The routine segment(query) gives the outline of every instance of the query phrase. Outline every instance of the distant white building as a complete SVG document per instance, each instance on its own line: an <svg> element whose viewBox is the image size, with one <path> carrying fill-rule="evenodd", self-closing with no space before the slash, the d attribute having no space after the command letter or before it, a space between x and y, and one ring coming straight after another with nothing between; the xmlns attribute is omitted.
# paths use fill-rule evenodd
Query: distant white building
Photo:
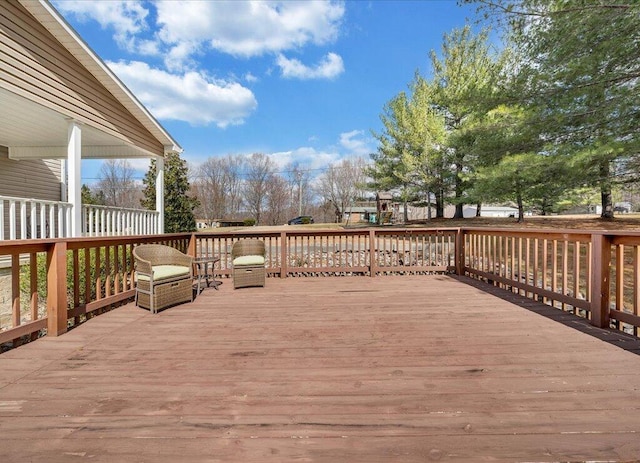
<svg viewBox="0 0 640 463"><path fill-rule="evenodd" d="M493 206L481 206L481 217L518 217L518 209L513 207ZM472 208L473 212L473 216L475 216L476 208Z"/></svg>
<svg viewBox="0 0 640 463"><path fill-rule="evenodd" d="M482 205L480 217L518 217L518 209L513 207L505 206L486 206ZM463 218L471 218L476 216L477 208L476 206L463 206ZM446 206L445 213L445 218L452 218L455 213L455 206Z"/></svg>

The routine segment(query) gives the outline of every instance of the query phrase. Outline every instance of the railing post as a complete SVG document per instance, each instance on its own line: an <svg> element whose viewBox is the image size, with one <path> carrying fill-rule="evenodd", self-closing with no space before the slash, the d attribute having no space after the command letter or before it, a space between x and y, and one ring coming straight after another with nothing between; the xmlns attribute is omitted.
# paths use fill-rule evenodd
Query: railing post
<svg viewBox="0 0 640 463"><path fill-rule="evenodd" d="M197 246L197 241L195 233L191 233L188 244L187 254L190 256L195 258L200 257L205 257L203 256L197 256L196 254Z"/></svg>
<svg viewBox="0 0 640 463"><path fill-rule="evenodd" d="M611 237L600 233L591 235L592 245L592 249L591 266L592 270L591 293L591 324L598 327L605 328L609 328L610 318L609 312L610 298L610 276L611 254Z"/></svg>
<svg viewBox="0 0 640 463"><path fill-rule="evenodd" d="M67 332L67 265L66 261L67 245L66 241L59 241L49 248L47 255L47 336L57 336Z"/></svg>
<svg viewBox="0 0 640 463"><path fill-rule="evenodd" d="M286 231L281 231L280 242L281 254L280 259L281 263L281 267L280 278L286 278L288 273L288 248L287 235Z"/></svg>
<svg viewBox="0 0 640 463"><path fill-rule="evenodd" d="M465 260L465 234L463 229L458 229L456 234L455 249L455 260L456 274L459 276L464 276Z"/></svg>
<svg viewBox="0 0 640 463"><path fill-rule="evenodd" d="M369 268L370 272L370 277L375 277L377 272L376 259L376 237L374 229L369 229L369 242L370 264Z"/></svg>
<svg viewBox="0 0 640 463"><path fill-rule="evenodd" d="M11 287L12 309L12 321L13 327L18 327L21 323L20 289L20 255L16 253L11 255Z"/></svg>

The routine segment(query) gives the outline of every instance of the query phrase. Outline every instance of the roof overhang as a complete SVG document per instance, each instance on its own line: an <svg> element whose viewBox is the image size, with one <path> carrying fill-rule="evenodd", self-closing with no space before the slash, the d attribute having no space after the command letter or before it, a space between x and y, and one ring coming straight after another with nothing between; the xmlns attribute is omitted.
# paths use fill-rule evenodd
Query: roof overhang
<svg viewBox="0 0 640 463"><path fill-rule="evenodd" d="M69 120L66 116L32 101L9 88L0 88L0 107L12 108L12 112L0 111L0 139L9 146L9 156L16 159L35 158L66 158L67 134ZM23 7L39 21L140 123L143 127L151 133L164 148L164 153L175 152L182 153L182 148L139 101L133 94L79 36L47 0L19 0ZM92 127L82 126L82 158L109 158L154 157L159 153L151 153L131 142L124 141Z"/></svg>

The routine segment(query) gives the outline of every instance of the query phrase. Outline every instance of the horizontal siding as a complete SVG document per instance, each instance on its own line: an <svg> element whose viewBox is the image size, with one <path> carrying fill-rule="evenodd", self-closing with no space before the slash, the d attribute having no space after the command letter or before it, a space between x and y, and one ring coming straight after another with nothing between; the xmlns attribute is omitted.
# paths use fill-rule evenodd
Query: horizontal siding
<svg viewBox="0 0 640 463"><path fill-rule="evenodd" d="M0 195L56 201L61 201L61 169L59 160L16 160L8 159L6 147L0 147Z"/></svg>
<svg viewBox="0 0 640 463"><path fill-rule="evenodd" d="M148 130L90 73L33 17L15 0L1 0L0 5L0 85L52 109L149 151L162 155L165 149Z"/></svg>

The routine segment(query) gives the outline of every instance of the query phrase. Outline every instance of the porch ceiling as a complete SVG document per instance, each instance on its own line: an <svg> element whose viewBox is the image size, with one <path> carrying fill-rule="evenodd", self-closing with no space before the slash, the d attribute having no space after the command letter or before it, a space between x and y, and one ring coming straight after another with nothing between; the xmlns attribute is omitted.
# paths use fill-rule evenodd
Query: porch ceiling
<svg viewBox="0 0 640 463"><path fill-rule="evenodd" d="M0 108L11 108L0 112L0 146L5 146L9 148L9 156L14 159L47 159L66 158L67 154L68 118L62 114L47 108L4 88L0 88ZM155 155L119 138L86 125L82 125L82 158L86 159L97 158L118 158L149 157Z"/></svg>

